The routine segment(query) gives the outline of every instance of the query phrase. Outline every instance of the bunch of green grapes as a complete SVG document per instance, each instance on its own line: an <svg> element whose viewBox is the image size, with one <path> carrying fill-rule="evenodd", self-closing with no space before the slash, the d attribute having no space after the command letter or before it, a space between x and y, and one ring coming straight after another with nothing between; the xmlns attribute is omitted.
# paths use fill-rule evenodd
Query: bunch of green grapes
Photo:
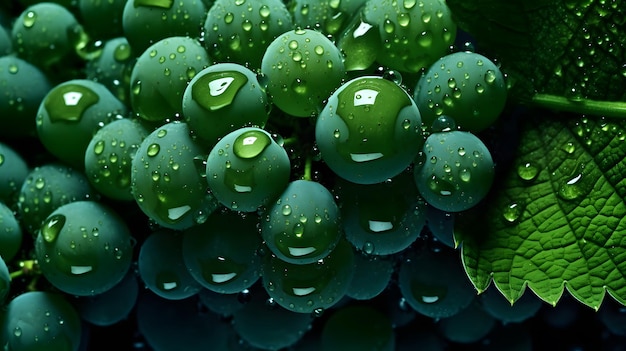
<svg viewBox="0 0 626 351"><path fill-rule="evenodd" d="M75 6L46 2L0 11L14 20L0 41L0 122L10 130L0 130L0 344L12 350L79 350L82 320L93 326L114 326L130 319L153 349L170 349L183 340L190 350L247 347L270 349L297 347L312 340L315 349L332 350L355 346L391 350L402 342L397 326L408 324L418 314L433 321L441 319L441 336L455 342L470 342L488 333L496 320L522 319L493 302L478 303L463 273L457 251L439 243L451 228L435 230L434 210L448 214L473 208L486 197L494 180L495 163L481 133L495 124L506 103L506 82L496 63L477 53L459 51L453 46L458 29L444 0L216 0L150 0L102 1L82 0ZM471 333L457 330L455 316L484 318L484 326ZM36 155L22 146L35 145Z"/></svg>

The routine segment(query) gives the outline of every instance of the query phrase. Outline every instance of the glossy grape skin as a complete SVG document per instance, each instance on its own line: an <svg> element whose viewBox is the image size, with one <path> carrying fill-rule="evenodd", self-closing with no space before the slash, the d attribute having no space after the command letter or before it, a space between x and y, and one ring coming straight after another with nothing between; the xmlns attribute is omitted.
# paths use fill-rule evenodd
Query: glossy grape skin
<svg viewBox="0 0 626 351"><path fill-rule="evenodd" d="M138 259L138 268L140 277L145 284L147 288L157 295L163 298L173 300L179 300L187 298L194 295L200 290L200 286L190 274L185 265L183 258L183 235L179 232L164 229L151 233L141 246Z"/></svg>
<svg viewBox="0 0 626 351"><path fill-rule="evenodd" d="M196 281L205 288L218 293L227 294L238 293L251 286L259 279L259 273L260 257L256 254L261 246L261 239L258 234L257 226L258 218L253 215L240 216L237 212L226 211L223 213L215 212L202 224L184 231L183 246L183 258L189 272Z"/></svg>
<svg viewBox="0 0 626 351"><path fill-rule="evenodd" d="M80 170L84 168L84 159L85 151L95 132L104 125L126 114L126 106L120 101L102 84L85 79L76 79L61 83L50 90L40 105L36 119L37 134L39 139L48 151L61 160Z"/></svg>
<svg viewBox="0 0 626 351"><path fill-rule="evenodd" d="M150 132L136 119L119 119L108 124L97 131L86 148L84 161L85 173L91 185L99 192L105 196L117 200L126 201L135 200L131 191L131 176L132 160L140 144Z"/></svg>
<svg viewBox="0 0 626 351"><path fill-rule="evenodd" d="M3 256L0 256L0 304L4 305L6 297L9 294L10 288L11 279L9 271ZM3 320L0 314L0 322Z"/></svg>
<svg viewBox="0 0 626 351"><path fill-rule="evenodd" d="M83 174L68 166L56 163L46 164L34 168L28 174L20 189L18 200L18 212L22 226L30 233L36 235L43 221L55 210L61 206L74 201L88 200L97 198L97 192L91 186L88 180Z"/></svg>
<svg viewBox="0 0 626 351"><path fill-rule="evenodd" d="M399 86L393 82L376 76L363 76L348 81L332 94L316 121L315 138L323 159L335 174L351 182L359 184L373 184L382 182L397 175L410 165L420 150L423 143L420 112L410 96Z"/></svg>
<svg viewBox="0 0 626 351"><path fill-rule="evenodd" d="M466 210L474 206L484 198L491 188L494 177L494 164L489 151L479 138L468 132L458 131L431 133L424 145L424 158L414 169L415 181L422 197L431 205L441 210L451 212L458 212Z"/></svg>
<svg viewBox="0 0 626 351"><path fill-rule="evenodd" d="M284 112L295 117L308 117L317 115L322 108L322 104L340 84L345 75L345 70L341 53L333 43L321 33L310 29L296 29L282 34L278 37L267 47L261 65L261 72L267 81L267 91L275 105Z"/></svg>
<svg viewBox="0 0 626 351"><path fill-rule="evenodd" d="M78 0L78 9L80 14L81 22L91 37L98 40L104 40L123 35L122 18L126 0L109 0L105 1L97 0Z"/></svg>
<svg viewBox="0 0 626 351"><path fill-rule="evenodd" d="M206 180L213 194L220 203L230 209L245 212L254 212L262 207L267 206L285 190L289 181L290 171L290 160L285 150L275 142L269 133L261 129L252 127L238 129L224 136L212 149L207 159L206 168Z"/></svg>
<svg viewBox="0 0 626 351"><path fill-rule="evenodd" d="M377 56L377 61L381 64L395 70L406 72L417 73L445 54L450 46L454 43L456 32L456 25L452 19L452 14L444 0L432 0L422 1L418 4L414 1L401 1L384 0L366 2L363 12L364 21L378 29L382 47Z"/></svg>
<svg viewBox="0 0 626 351"><path fill-rule="evenodd" d="M392 275L394 272L394 261L385 257L374 256L368 255L360 251L355 251L354 256L355 260L354 269L354 274L347 291L347 296L356 300L369 300L374 298L382 293L387 288L390 283Z"/></svg>
<svg viewBox="0 0 626 351"><path fill-rule="evenodd" d="M293 29L292 18L283 1L277 0L250 0L244 1L218 0L209 8L203 28L205 33L205 46L220 63L228 62L240 64L254 70L260 67L264 52L273 40L283 33Z"/></svg>
<svg viewBox="0 0 626 351"><path fill-rule="evenodd" d="M26 162L22 156L13 148L1 142L0 143L0 201L6 204L7 206L12 207L18 202L18 195L20 188L30 171Z"/></svg>
<svg viewBox="0 0 626 351"><path fill-rule="evenodd" d="M15 298L6 306L6 310L0 317L0 339L7 350L18 351L78 351L80 344L82 327L80 318L74 307L68 302L64 296L56 293L39 291L32 291L23 293Z"/></svg>
<svg viewBox="0 0 626 351"><path fill-rule="evenodd" d="M248 126L264 127L269 117L270 104L266 92L258 81L256 74L249 69L238 64L228 63L218 63L210 66L197 73L186 88L183 97L182 109L185 120L196 136L213 145L221 138L236 129Z"/></svg>
<svg viewBox="0 0 626 351"><path fill-rule="evenodd" d="M41 102L52 87L47 76L43 73L41 69L25 60L15 56L4 56L0 58L0 88L3 92L0 96L0 121L5 127L0 129L0 137L7 139L16 139L24 137L32 137L36 135L35 119L31 117L36 114Z"/></svg>
<svg viewBox="0 0 626 351"><path fill-rule="evenodd" d="M325 257L334 249L342 234L340 227L340 213L333 196L324 186L317 182L305 180L297 180L290 183L273 205L269 208L265 217L261 224L261 234L269 249L281 260L294 264L311 264Z"/></svg>
<svg viewBox="0 0 626 351"><path fill-rule="evenodd" d="M22 230L19 223L12 210L2 202L0 202L0 257L9 262L16 256L22 244Z"/></svg>
<svg viewBox="0 0 626 351"><path fill-rule="evenodd" d="M188 83L197 73L211 64L211 60L206 50L197 40L188 37L176 36L163 39L150 46L138 57L131 74L131 88L130 101L133 112L144 120L161 123L175 118L182 114L182 97Z"/></svg>
<svg viewBox="0 0 626 351"><path fill-rule="evenodd" d="M62 206L51 213L42 225L35 242L35 251L43 276L53 285L60 290L73 295L86 296L102 293L110 289L121 281L130 268L132 258L131 235L126 223L110 208L94 201L77 201Z"/></svg>
<svg viewBox="0 0 626 351"><path fill-rule="evenodd" d="M202 222L215 208L214 198L207 193L207 186L202 174L202 162L207 151L199 144L191 138L188 126L182 122L170 122L158 128L148 135L141 144L132 162L131 185L132 193L141 210L151 219L161 226L171 229L182 230Z"/></svg>
<svg viewBox="0 0 626 351"><path fill-rule="evenodd" d="M98 57L88 61L86 65L85 72L88 79L97 81L107 87L115 97L126 105L130 105L130 76L135 63L137 52L130 47L128 40L124 37L117 37L107 40L103 45L101 54Z"/></svg>
<svg viewBox="0 0 626 351"><path fill-rule="evenodd" d="M351 279L353 275L354 255L352 248L346 240L340 240L334 250L323 259L317 262L308 264L292 264L284 261L274 255L266 255L262 264L262 278L265 289L277 304L288 310L300 313L322 312L336 304L345 296Z"/></svg>
<svg viewBox="0 0 626 351"><path fill-rule="evenodd" d="M497 65L485 56L472 52L457 52L442 57L432 64L417 83L413 96L420 110L425 124L429 126L440 116L444 115L452 117L460 129L476 133L483 130L495 123L505 106L507 95L506 83L503 75Z"/></svg>
<svg viewBox="0 0 626 351"><path fill-rule="evenodd" d="M127 0L123 9L122 18L122 23L124 35L128 40L133 49L137 52L142 52L155 43L163 39L176 36L194 38L198 38L200 34L199 28L203 23L207 9L201 0L176 1L172 0Z"/></svg>

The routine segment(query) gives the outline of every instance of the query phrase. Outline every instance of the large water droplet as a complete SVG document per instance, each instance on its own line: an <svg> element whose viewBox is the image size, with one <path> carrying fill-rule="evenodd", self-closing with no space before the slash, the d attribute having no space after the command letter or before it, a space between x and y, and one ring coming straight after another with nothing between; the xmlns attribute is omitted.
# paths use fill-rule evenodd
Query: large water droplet
<svg viewBox="0 0 626 351"><path fill-rule="evenodd" d="M526 181L530 181L535 179L539 173L539 169L532 163L528 162L519 166L517 170L518 174L518 176L522 179Z"/></svg>
<svg viewBox="0 0 626 351"><path fill-rule="evenodd" d="M41 230L41 234L44 240L49 243L53 243L57 238L63 227L66 221L66 217L61 214L57 214L49 217L42 225Z"/></svg>
<svg viewBox="0 0 626 351"><path fill-rule="evenodd" d="M240 134L236 139L233 145L233 151L236 156L243 159L249 159L254 158L261 154L271 143L272 141L269 135L262 131L258 130L250 130Z"/></svg>
<svg viewBox="0 0 626 351"><path fill-rule="evenodd" d="M57 87L50 92L44 101L44 105L49 117L52 122L75 122L80 121L85 111L91 106L95 104L99 101L99 96L92 90L82 85L70 83Z"/></svg>

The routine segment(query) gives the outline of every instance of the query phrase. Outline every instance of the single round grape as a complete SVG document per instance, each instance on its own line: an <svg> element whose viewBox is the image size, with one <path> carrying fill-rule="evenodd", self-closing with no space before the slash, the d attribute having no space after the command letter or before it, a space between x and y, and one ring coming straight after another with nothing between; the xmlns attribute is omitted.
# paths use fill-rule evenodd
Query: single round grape
<svg viewBox="0 0 626 351"><path fill-rule="evenodd" d="M83 29L75 17L65 6L52 2L41 2L30 6L23 10L13 24L12 32L13 46L19 57L45 70L49 69L54 65L63 64L76 58L75 51Z"/></svg>
<svg viewBox="0 0 626 351"><path fill-rule="evenodd" d="M340 222L340 213L333 196L324 186L317 182L305 180L297 180L290 183L282 194L268 210L265 219L261 224L261 234L269 249L281 260L294 264L311 264L327 256L334 248L341 237Z"/></svg>
<svg viewBox="0 0 626 351"><path fill-rule="evenodd" d="M311 314L296 313L285 309L279 306L272 306L268 301L267 294L260 292L254 292L249 301L234 313L232 321L235 330L241 338L254 347L266 350L277 350L290 347L297 343L308 330L312 327L313 318ZM261 319L264 323L258 323Z"/></svg>
<svg viewBox="0 0 626 351"><path fill-rule="evenodd" d="M202 146L192 139L187 124L180 122L170 122L156 129L143 140L132 161L131 190L138 205L147 216L161 226L172 229L182 230L202 222L216 207L214 198L207 193L206 181L203 177L203 162L206 152Z"/></svg>
<svg viewBox="0 0 626 351"><path fill-rule="evenodd" d="M178 1L170 0L127 0L123 9L122 22L124 35L128 40L134 50L142 52L155 43L165 38L179 36L197 39L200 35L199 29L202 25L207 11L203 1L199 0Z"/></svg>
<svg viewBox="0 0 626 351"><path fill-rule="evenodd" d="M195 297L179 300L172 300L164 299L150 292L139 295L136 314L138 330L153 350L180 350L182 346L186 350L230 350L226 346L226 338L232 330L230 324L222 321L219 315L199 310L199 303ZM180 344L184 339L184 347Z"/></svg>
<svg viewBox="0 0 626 351"><path fill-rule="evenodd" d="M187 37L168 37L153 44L139 56L132 70L131 77L131 89L130 100L133 111L140 117L148 121L160 122L177 117L182 113L182 96L190 80L199 72L210 65L211 61L205 49L197 40Z"/></svg>
<svg viewBox="0 0 626 351"><path fill-rule="evenodd" d="M480 139L470 132L456 131L433 133L427 138L423 149L424 157L414 169L414 178L421 195L429 204L443 211L454 212L464 211L474 206L486 196L490 189L494 178L494 164L490 152Z"/></svg>
<svg viewBox="0 0 626 351"><path fill-rule="evenodd" d="M36 291L30 291L23 293L12 300L7 306L0 324L2 327L0 337L3 341L3 345L7 350L18 351L79 351L81 336L81 322L78 314L73 306L62 295L50 292Z"/></svg>
<svg viewBox="0 0 626 351"><path fill-rule="evenodd" d="M525 292L513 305L509 302L495 286L492 286L479 296L483 308L488 314L504 323L520 323L534 316L542 306L542 301L527 288Z"/></svg>
<svg viewBox="0 0 626 351"><path fill-rule="evenodd" d="M345 296L354 272L354 254L351 246L346 240L340 240L334 250L323 259L311 264L293 264L286 262L274 255L266 255L262 265L262 278L265 289L277 304L288 310L301 313L320 313L336 304Z"/></svg>
<svg viewBox="0 0 626 351"><path fill-rule="evenodd" d="M388 181L382 183L365 185L352 183L345 181L338 181L337 193L341 200L342 227L348 240L358 249L369 255L386 255L398 253L405 249L415 241L420 234L425 224L425 217L426 207L418 192L411 175L407 173L402 173Z"/></svg>
<svg viewBox="0 0 626 351"><path fill-rule="evenodd" d="M0 142L0 201L12 208L18 202L18 195L20 188L30 171L26 162L20 153L8 145Z"/></svg>
<svg viewBox="0 0 626 351"><path fill-rule="evenodd" d="M122 18L125 5L128 0L109 0L105 1L97 0L78 0L78 9L80 14L81 22L84 26L86 31L94 38L100 40L104 40L124 35L122 24Z"/></svg>
<svg viewBox="0 0 626 351"><path fill-rule="evenodd" d="M0 254L0 304L4 306L5 300L10 290L11 277L7 266L4 257L4 255ZM0 314L0 322L3 320Z"/></svg>
<svg viewBox="0 0 626 351"><path fill-rule="evenodd" d="M235 130L222 138L212 149L207 159L206 170L206 179L213 194L221 204L231 209L244 212L253 212L275 200L287 187L291 170L289 157L284 149L276 143L269 133L261 129L253 127L248 127Z"/></svg>
<svg viewBox="0 0 626 351"><path fill-rule="evenodd" d="M399 174L411 164L418 153L423 143L420 113L410 96L398 85L381 77L363 76L349 81L334 92L318 117L315 128L315 136L322 158L335 174L351 182L361 184L372 184L382 182Z"/></svg>
<svg viewBox="0 0 626 351"><path fill-rule="evenodd" d="M431 125L439 116L447 115L453 118L456 123L461 129L475 133L483 130L492 125L499 117L505 106L507 95L506 83L503 75L497 65L484 56L473 52L456 52L442 57L431 65L418 82L413 95L426 125Z"/></svg>
<svg viewBox="0 0 626 351"><path fill-rule="evenodd" d="M462 268L461 263L456 255L443 252L435 254L423 252L403 262L399 270L398 283L403 296L408 304L419 313L434 318L445 318L455 315L470 304L475 299L475 291Z"/></svg>
<svg viewBox="0 0 626 351"><path fill-rule="evenodd" d="M43 276L53 285L60 290L73 295L84 296L99 294L108 290L120 282L129 270L133 256L130 231L123 220L111 209L102 204L91 201L77 201L62 206L55 210L43 223L36 239L35 246L35 251Z"/></svg>
<svg viewBox="0 0 626 351"><path fill-rule="evenodd" d="M86 149L84 159L85 174L93 187L102 194L107 197L118 200L126 201L135 200L131 191L131 172L132 160L139 146L149 133L147 129L137 120L131 119L118 119L106 125L96 132Z"/></svg>
<svg viewBox="0 0 626 351"><path fill-rule="evenodd" d="M146 287L159 296L166 299L177 300L184 299L196 294L200 290L200 286L192 276L185 265L183 258L183 234L169 230L160 230L149 235L142 245L139 253L138 264L139 274Z"/></svg>
<svg viewBox="0 0 626 351"><path fill-rule="evenodd" d="M20 58L13 56L4 56L0 58L0 88L3 92L0 95L0 122L5 127L0 129L0 136L5 140L36 136L36 127L34 117L43 99L52 87L46 75L37 67Z"/></svg>
<svg viewBox="0 0 626 351"><path fill-rule="evenodd" d="M275 38L293 28L291 16L283 1L277 0L245 0L241 1L223 0L216 0L209 10L203 27L205 35L205 46L212 54L218 62L228 62L240 64L255 70L259 68L266 49Z"/></svg>
<svg viewBox="0 0 626 351"><path fill-rule="evenodd" d="M474 302L457 314L450 317L439 320L437 324L437 328L442 335L448 340L456 343L469 344L477 342L486 337L496 324L494 318L484 311L478 303Z"/></svg>
<svg viewBox="0 0 626 351"><path fill-rule="evenodd" d="M387 351L395 350L395 334L392 323L387 316L375 308L368 306L360 306L356 305L342 308L334 312L326 322L323 327L321 335L321 350L325 351L354 350L363 350L367 349L376 350Z"/></svg>
<svg viewBox="0 0 626 351"><path fill-rule="evenodd" d="M55 210L61 206L74 201L93 199L97 198L97 193L90 185L88 180L83 174L68 166L61 164L51 163L36 167L29 172L20 189L18 200L18 215L23 226L26 230L32 234L36 234L44 220Z"/></svg>
<svg viewBox="0 0 626 351"><path fill-rule="evenodd" d="M102 84L85 79L77 79L64 82L54 87L46 96L40 105L36 119L36 126L39 139L48 151L61 160L78 169L84 168L85 151L95 132L104 125L126 114L126 106L120 101Z"/></svg>
<svg viewBox="0 0 626 351"><path fill-rule="evenodd" d="M22 229L12 210L2 202L0 202L0 257L9 262L16 256L22 244Z"/></svg>
<svg viewBox="0 0 626 351"><path fill-rule="evenodd" d="M86 67L85 72L88 79L96 81L105 86L115 97L126 105L130 105L130 86L131 72L135 63L137 52L130 47L128 40L124 37L118 37L107 40L102 47L102 53L98 57L88 61ZM93 1L91 0L82 0L85 1Z"/></svg>
<svg viewBox="0 0 626 351"><path fill-rule="evenodd" d="M72 303L77 309L82 319L94 325L101 326L110 326L127 318L130 314L136 303L139 292L139 285L134 271L130 270L122 280L122 281L110 289L98 295L77 297Z"/></svg>
<svg viewBox="0 0 626 351"><path fill-rule="evenodd" d="M229 211L223 213L215 212L203 224L190 228L184 232L183 245L183 258L189 272L196 281L204 287L215 292L229 294L240 292L251 286L258 280L260 260L257 251L261 245L261 240L257 228L258 218L251 214L242 217L235 212Z"/></svg>
<svg viewBox="0 0 626 351"><path fill-rule="evenodd" d="M267 122L269 115L269 102L264 88L259 84L256 74L244 66L231 63L223 63L213 65L199 72L190 82L184 92L182 106L183 115L194 135L213 145L225 135L241 127L250 126L263 127Z"/></svg>
<svg viewBox="0 0 626 351"><path fill-rule="evenodd" d="M392 260L377 256L373 256L357 251L355 254L355 261L354 274L347 291L347 296L357 300L369 300L379 295L386 289L390 282L394 269Z"/></svg>
<svg viewBox="0 0 626 351"><path fill-rule="evenodd" d="M381 64L393 69L405 72L416 73L429 66L440 57L446 54L450 46L454 43L457 29L450 10L447 6L445 0L428 0L419 2L413 1L401 1L383 0L383 1L367 1L363 10L364 22L377 28L382 49L378 51L377 61Z"/></svg>
<svg viewBox="0 0 626 351"><path fill-rule="evenodd" d="M345 75L345 70L341 53L333 43L321 33L310 29L297 29L284 33L275 39L267 48L262 60L261 71L268 83L267 90L274 104L285 113L298 117L308 117L317 115L322 108L323 103L340 84Z"/></svg>

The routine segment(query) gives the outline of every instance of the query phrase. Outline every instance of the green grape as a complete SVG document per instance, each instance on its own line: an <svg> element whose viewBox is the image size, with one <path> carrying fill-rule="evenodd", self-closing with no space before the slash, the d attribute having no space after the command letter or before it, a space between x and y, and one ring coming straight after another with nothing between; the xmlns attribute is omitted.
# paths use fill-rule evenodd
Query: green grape
<svg viewBox="0 0 626 351"><path fill-rule="evenodd" d="M18 200L18 215L23 226L30 233L36 235L44 220L55 210L61 206L74 201L86 200L96 198L97 192L91 187L89 182L83 174L65 165L52 163L39 166L30 171L20 189Z"/></svg>
<svg viewBox="0 0 626 351"><path fill-rule="evenodd" d="M292 13L294 24L296 28L309 28L313 29L317 28L327 35L337 35L344 25L351 13L342 11L339 7L342 1L332 0L292 0L290 7L290 12Z"/></svg>
<svg viewBox="0 0 626 351"><path fill-rule="evenodd" d="M0 305L4 306L5 299L9 295L11 279L10 274L4 258L5 256L2 254L0 254ZM0 312L0 325L2 325L2 315ZM4 340L1 337L0 340Z"/></svg>
<svg viewBox="0 0 626 351"><path fill-rule="evenodd" d="M71 301L78 311L81 318L86 321L94 325L101 326L111 326L127 318L130 314L136 303L139 291L139 285L134 271L130 270L122 280L122 281L110 289L100 294L92 296L80 296Z"/></svg>
<svg viewBox="0 0 626 351"><path fill-rule="evenodd" d="M308 29L298 29L283 33L273 41L267 48L262 59L261 70L268 82L267 90L275 105L284 112L290 115L298 117L308 117L317 115L322 108L323 103L340 84L345 75L345 70L341 53L333 43L320 32Z"/></svg>
<svg viewBox="0 0 626 351"><path fill-rule="evenodd" d="M208 194L204 171L201 167L206 153L202 147L192 139L187 124L180 122L171 122L156 129L144 139L132 161L131 184L131 191L138 205L147 216L158 224L166 228L182 230L203 222L210 213L217 207L214 198Z"/></svg>
<svg viewBox="0 0 626 351"><path fill-rule="evenodd" d="M506 83L503 75L497 65L487 58L474 52L457 52L440 58L438 61L434 62L417 83L414 93L414 98L421 112L424 123L430 126L439 116L446 115L451 116L460 128L472 132L479 132L492 125L498 118L505 106L507 95Z"/></svg>
<svg viewBox="0 0 626 351"><path fill-rule="evenodd" d="M87 32L93 37L99 40L104 40L124 35L122 24L122 18L125 5L128 0L109 0L105 1L99 0L78 0L78 8L82 24Z"/></svg>
<svg viewBox="0 0 626 351"><path fill-rule="evenodd" d="M264 52L275 38L293 28L291 16L283 2L279 0L217 0L209 10L204 25L204 35L205 45L218 62L228 62L240 64L255 70L260 68Z"/></svg>
<svg viewBox="0 0 626 351"><path fill-rule="evenodd" d="M85 174L93 187L102 194L107 197L118 200L126 201L135 200L131 191L131 176L132 160L139 146L149 133L147 129L137 120L131 119L118 119L106 125L96 132L86 149L84 159Z"/></svg>
<svg viewBox="0 0 626 351"><path fill-rule="evenodd" d="M353 350L373 350L390 351L395 350L395 333L391 322L387 316L375 308L368 306L357 306L345 307L334 312L324 324L321 335L321 351L328 351Z"/></svg>
<svg viewBox="0 0 626 351"><path fill-rule="evenodd" d="M204 313L198 310L199 305L197 299L193 297L181 300L172 300L164 299L154 294L147 292L139 296L136 313L138 330L142 336L153 350L231 350L231 348L227 348L226 336L232 333L232 328L228 323L224 323L217 314L209 313Z"/></svg>
<svg viewBox="0 0 626 351"><path fill-rule="evenodd" d="M0 202L0 257L7 261L11 261L17 254L22 244L22 229L12 210L2 202Z"/></svg>
<svg viewBox="0 0 626 351"><path fill-rule="evenodd" d="M268 247L279 259L294 264L310 264L324 258L334 249L342 234L340 227L340 213L333 196L324 186L317 182L305 180L297 180L290 183L273 205L269 208L265 217L261 224L261 234Z"/></svg>
<svg viewBox="0 0 626 351"><path fill-rule="evenodd" d="M41 142L49 152L61 160L78 169L83 169L86 149L94 133L100 128L111 121L126 114L126 106L120 101L103 85L86 79L77 79L64 82L54 87L46 96L40 105L36 118L37 133Z"/></svg>
<svg viewBox="0 0 626 351"><path fill-rule="evenodd" d="M206 51L197 40L186 37L170 37L161 40L152 45L139 56L131 72L131 91L130 100L133 111L140 117L148 121L161 122L179 116L182 112L182 97L188 83L198 72L210 65L211 61Z"/></svg>
<svg viewBox="0 0 626 351"><path fill-rule="evenodd" d="M75 351L79 349L81 338L81 320L75 309L62 295L50 292L30 291L21 294L12 300L6 307L3 320L0 319L1 332L0 337L6 350L17 351Z"/></svg>
<svg viewBox="0 0 626 351"><path fill-rule="evenodd" d="M366 255L358 251L355 254L355 261L354 274L347 291L347 296L357 300L369 300L379 295L386 289L390 282L394 269L392 260L383 257Z"/></svg>
<svg viewBox="0 0 626 351"><path fill-rule="evenodd" d="M24 60L14 56L4 56L0 58L0 88L3 92L0 95L0 121L5 127L0 129L0 137L4 139L16 139L24 137L31 137L36 135L36 129L34 117L43 99L52 87L48 79L40 69Z"/></svg>
<svg viewBox="0 0 626 351"><path fill-rule="evenodd" d="M358 249L369 255L388 255L400 252L413 243L420 234L425 224L425 205L418 192L411 175L407 173L402 173L393 179L383 183L364 185L351 183L346 181L339 181L337 193L341 200L342 227L348 240Z"/></svg>
<svg viewBox="0 0 626 351"><path fill-rule="evenodd" d="M12 148L4 143L0 142L0 201L6 204L7 206L12 207L17 203L19 190L29 172L28 165L21 155Z"/></svg>
<svg viewBox="0 0 626 351"><path fill-rule="evenodd" d="M416 73L424 68L428 67L440 57L446 54L450 46L454 43L457 29L450 10L447 6L445 0L404 1L388 0L380 0L378 1L367 1L363 10L363 21L377 29L382 50L378 51L377 61L381 64L398 71Z"/></svg>
<svg viewBox="0 0 626 351"><path fill-rule="evenodd" d="M7 55L9 55L13 50L12 45L12 41L10 36L6 29L1 25L0 26L0 57Z"/></svg>
<svg viewBox="0 0 626 351"><path fill-rule="evenodd" d="M163 298L174 300L184 299L196 294L200 289L199 285L187 269L183 260L183 234L169 230L160 230L149 235L142 245L139 253L138 264L139 274L148 289L159 296Z"/></svg>
<svg viewBox="0 0 626 351"><path fill-rule="evenodd" d="M245 212L254 212L263 206L267 206L283 192L287 186L291 170L289 157L284 149L274 141L269 133L261 129L253 127L237 129L223 137L213 148L209 154L206 165L206 178L210 189L219 202L230 209Z"/></svg>
<svg viewBox="0 0 626 351"><path fill-rule="evenodd" d="M455 315L470 304L474 300L475 291L464 272L457 256L453 254L445 252L434 254L426 252L422 252L411 257L402 263L399 270L398 283L403 296L408 304L420 314L434 318L445 318Z"/></svg>
<svg viewBox="0 0 626 351"><path fill-rule="evenodd" d="M345 240L340 240L333 251L324 258L314 263L306 264L294 264L286 262L274 255L267 254L262 264L262 276L263 284L270 297L279 305L288 310L300 313L314 313L319 314L336 304L345 296L354 272L354 254L351 245Z"/></svg>
<svg viewBox="0 0 626 351"><path fill-rule="evenodd" d="M189 229L184 232L183 245L183 258L189 272L203 287L215 292L227 294L238 293L251 286L258 280L259 273L260 257L256 254L262 243L257 230L258 217L251 215L241 216L235 212L230 211L222 213L218 212L213 213L204 224Z"/></svg>
<svg viewBox="0 0 626 351"><path fill-rule="evenodd" d="M267 295L260 292L256 292L252 294L251 299L241 308L234 313L232 321L234 329L240 337L253 347L265 350L278 350L290 347L297 343L302 337L312 326L313 318L311 314L296 313L274 305L268 302Z"/></svg>
<svg viewBox="0 0 626 351"><path fill-rule="evenodd" d="M535 295L527 289L523 295L512 305L495 286L492 286L480 295L480 301L485 312L504 323L520 323L534 316L542 306L541 300Z"/></svg>
<svg viewBox="0 0 626 351"><path fill-rule="evenodd" d="M240 297L242 295L238 293L228 294L220 293L207 289L202 289L198 294L200 302L211 311L224 317L230 317L238 310L242 308L247 301L243 301Z"/></svg>
<svg viewBox="0 0 626 351"><path fill-rule="evenodd" d="M125 37L116 37L106 41L102 49L102 54L96 58L87 62L85 72L88 79L96 81L105 86L115 97L126 105L130 105L130 86L131 72L135 62L135 51L131 49L130 45Z"/></svg>
<svg viewBox="0 0 626 351"><path fill-rule="evenodd" d="M133 256L130 231L126 224L113 210L102 204L91 201L77 201L62 206L52 212L42 225L35 242L35 251L43 276L53 285L60 290L73 295L84 296L100 294L110 289L121 281L129 270Z"/></svg>
<svg viewBox="0 0 626 351"><path fill-rule="evenodd" d="M222 63L213 65L197 73L185 90L183 96L182 109L185 119L194 135L213 145L225 135L239 128L246 126L264 127L268 119L270 106L265 89L259 84L256 74L244 66L230 63Z"/></svg>
<svg viewBox="0 0 626 351"><path fill-rule="evenodd" d="M359 12L347 25L344 31L338 37L337 46L344 55L344 63L345 67L348 72L357 71L363 71L372 67L376 61L378 55L382 48L382 46L377 28L363 20L363 15Z"/></svg>
<svg viewBox="0 0 626 351"><path fill-rule="evenodd" d="M64 6L51 2L41 2L27 7L18 17L13 24L12 33L13 46L19 57L45 70L49 70L54 66L65 66L70 62L77 61L77 54L87 43L88 39L82 27L71 12Z"/></svg>
<svg viewBox="0 0 626 351"><path fill-rule="evenodd" d="M199 28L203 25L207 10L203 1L199 0L178 1L170 0L127 0L123 9L122 20L124 34L134 51L142 52L156 42L169 37L179 37L198 38L200 34Z"/></svg>
<svg viewBox="0 0 626 351"><path fill-rule="evenodd" d="M411 164L418 153L423 143L420 113L410 96L398 85L381 77L363 76L349 81L334 92L317 119L315 130L315 136L322 158L335 174L351 182L359 184L372 184L382 182L399 174Z"/></svg>
<svg viewBox="0 0 626 351"><path fill-rule="evenodd" d="M437 324L437 328L440 334L448 340L455 343L466 344L476 343L488 335L495 325L495 319L485 312L478 303L474 302L457 314L447 318L442 318Z"/></svg>
<svg viewBox="0 0 626 351"><path fill-rule="evenodd" d="M432 133L427 139L423 149L424 157L414 169L414 178L421 195L429 204L440 210L451 212L457 212L466 210L474 206L486 196L490 189L494 178L494 164L489 151L479 138L468 132L458 131Z"/></svg>

